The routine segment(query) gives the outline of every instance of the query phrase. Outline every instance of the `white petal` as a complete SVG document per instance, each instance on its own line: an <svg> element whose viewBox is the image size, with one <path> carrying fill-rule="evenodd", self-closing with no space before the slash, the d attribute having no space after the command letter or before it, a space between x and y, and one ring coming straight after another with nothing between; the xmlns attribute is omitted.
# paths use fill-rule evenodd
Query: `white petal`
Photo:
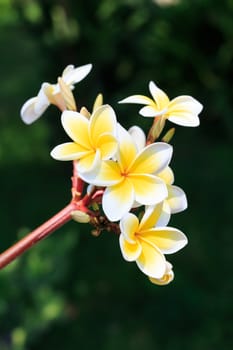
<svg viewBox="0 0 233 350"><path fill-rule="evenodd" d="M138 152L142 150L145 147L146 143L146 136L144 132L140 127L136 126L132 126L128 131L136 145Z"/></svg>
<svg viewBox="0 0 233 350"><path fill-rule="evenodd" d="M171 185L174 181L174 174L171 168L169 166L165 168L160 172L158 173L157 174L158 177L162 178L167 185Z"/></svg>
<svg viewBox="0 0 233 350"><path fill-rule="evenodd" d="M153 81L150 81L149 85L149 89L153 98L155 101L157 105L157 109L159 110L163 110L168 107L169 101L170 101L168 97L165 93L164 91L159 88L158 87Z"/></svg>
<svg viewBox="0 0 233 350"><path fill-rule="evenodd" d="M170 205L171 212L172 214L180 212L186 209L187 207L187 199L184 191L180 188L176 186L167 186L168 192L168 196L167 200L169 207Z"/></svg>
<svg viewBox="0 0 233 350"><path fill-rule="evenodd" d="M161 110L159 110L155 107L157 106L146 106L142 108L141 108L139 112L139 114L145 117L153 117L160 116L166 113L167 109L166 108Z"/></svg>
<svg viewBox="0 0 233 350"><path fill-rule="evenodd" d="M200 123L198 115L201 111L203 107L199 102L190 96L179 96L170 102L167 114L168 116L168 120L169 120L178 125L194 127L198 126Z"/></svg>
<svg viewBox="0 0 233 350"><path fill-rule="evenodd" d="M43 83L41 86L41 88L37 96L38 97L37 102L35 106L36 110L36 111L40 112L39 111L44 108L44 106L48 107L50 104L49 98L46 93L47 91L48 95L53 91L53 85L52 85L48 83Z"/></svg>
<svg viewBox="0 0 233 350"><path fill-rule="evenodd" d="M126 241L127 240L129 243L133 243L134 244L136 239L135 234L137 231L139 226L139 222L138 218L135 215L131 213L126 213L128 214L124 215L120 222L120 230Z"/></svg>
<svg viewBox="0 0 233 350"><path fill-rule="evenodd" d="M179 230L172 227L155 227L141 232L140 237L140 239L142 239L154 246L158 247L162 253L167 254L171 254L176 252L184 247L187 243L187 237Z"/></svg>
<svg viewBox="0 0 233 350"><path fill-rule="evenodd" d="M121 219L126 213L130 211L134 202L134 193L133 188L130 182L126 179L119 184L107 188L104 193L102 203L105 214L107 216L110 221L117 221Z"/></svg>
<svg viewBox="0 0 233 350"><path fill-rule="evenodd" d="M37 101L37 97L33 97L26 101L23 105L20 112L21 118L25 124L30 124L37 120L41 115L44 112L40 113L36 112L35 109L35 105ZM44 109L45 110L47 107Z"/></svg>
<svg viewBox="0 0 233 350"><path fill-rule="evenodd" d="M136 240L133 244L124 239L124 236L121 234L119 238L120 248L124 259L127 261L131 262L136 260L140 255L142 251L142 248L139 242L137 241Z"/></svg>
<svg viewBox="0 0 233 350"><path fill-rule="evenodd" d="M198 116L190 114L191 113L187 113L177 114L173 113L172 115L167 118L170 121L176 124L181 126L196 127L200 125L200 121L198 117Z"/></svg>
<svg viewBox="0 0 233 350"><path fill-rule="evenodd" d="M163 180L162 180L156 176L152 175L138 174L140 175L131 175L128 177L132 184L134 189L135 196L135 200L143 205L154 205L164 200L167 196L168 192L167 193L167 188Z"/></svg>
<svg viewBox="0 0 233 350"><path fill-rule="evenodd" d="M62 161L66 161L75 160L79 159L85 155L89 152L82 148L78 145L73 142L67 142L69 143L64 143L57 146L52 150L50 154L54 159Z"/></svg>
<svg viewBox="0 0 233 350"><path fill-rule="evenodd" d="M160 216L157 221L156 226L161 227L166 227L169 222L171 217L171 213L170 206L168 204L166 198L163 202L162 211Z"/></svg>
<svg viewBox="0 0 233 350"><path fill-rule="evenodd" d="M118 163L114 161L110 160L106 160L108 161L102 161L101 164L100 168L97 172L87 173L83 178L85 182L90 183L97 186L103 186L103 187L116 185L116 184L120 183L124 179L121 174Z"/></svg>
<svg viewBox="0 0 233 350"><path fill-rule="evenodd" d="M137 258L136 262L139 268L142 272L148 276L150 276L156 278L161 278L164 274L166 270L166 261L164 256L160 250L155 246L145 241L140 239L140 241L142 248L142 252L138 259Z"/></svg>
<svg viewBox="0 0 233 350"><path fill-rule="evenodd" d="M117 126L117 139L119 143L118 152L117 150L116 158L120 167L122 172L127 172L131 164L134 160L137 154L137 148L135 143L132 137L126 129L124 128L118 123Z"/></svg>
<svg viewBox="0 0 233 350"><path fill-rule="evenodd" d="M85 173L89 173L89 177L90 176L94 173L95 174L99 171L101 164L101 157L100 152L98 149L97 151L87 155L81 158L77 164L77 168L78 174L81 176L79 177L84 176Z"/></svg>
<svg viewBox="0 0 233 350"><path fill-rule="evenodd" d="M101 135L101 134L110 133L115 136L117 127L116 116L114 111L112 107L108 105L103 105L98 108L95 111L92 115L90 119L89 128L89 135L93 145L95 145L96 144L98 139Z"/></svg>
<svg viewBox="0 0 233 350"><path fill-rule="evenodd" d="M186 104L191 109L193 113L198 114L203 110L203 106L201 103L191 96L187 95L182 95L180 96L175 98L170 101L169 105L169 109L172 108L176 108L177 104L182 104L180 105Z"/></svg>
<svg viewBox="0 0 233 350"><path fill-rule="evenodd" d="M165 227L168 223L170 218L170 210L169 206L165 204L166 200L165 201L158 204L154 206L146 206L144 215L143 216L140 222L140 226L139 227L140 231L143 231L151 228L155 226Z"/></svg>
<svg viewBox="0 0 233 350"><path fill-rule="evenodd" d="M167 167L170 162L172 155L172 150L173 150L172 146L166 143L160 142L156 142L145 147L141 152L137 154L137 156L134 162L131 167L130 172L137 174L155 174L160 173L163 169Z"/></svg>
<svg viewBox="0 0 233 350"><path fill-rule="evenodd" d="M77 68L74 68L74 66L70 65L63 71L62 77L67 85L72 85L77 83L84 79L89 73L92 68L92 64L86 64L88 65L84 65Z"/></svg>
<svg viewBox="0 0 233 350"><path fill-rule="evenodd" d="M62 125L65 131L70 138L77 143L88 150L92 149L89 138L88 130L89 120L81 114L77 112L73 111L67 111L67 110L62 113L61 119Z"/></svg>
<svg viewBox="0 0 233 350"><path fill-rule="evenodd" d="M119 103L128 103L143 104L147 105L152 104L154 104L154 101L152 99L142 95L135 95L128 97L118 102Z"/></svg>

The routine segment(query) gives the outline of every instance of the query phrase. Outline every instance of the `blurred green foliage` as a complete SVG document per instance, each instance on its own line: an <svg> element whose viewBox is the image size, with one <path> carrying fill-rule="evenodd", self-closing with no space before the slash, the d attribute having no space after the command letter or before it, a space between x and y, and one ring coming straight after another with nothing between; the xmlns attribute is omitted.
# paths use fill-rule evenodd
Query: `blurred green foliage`
<svg viewBox="0 0 233 350"><path fill-rule="evenodd" d="M51 106L42 119L29 127L22 124L18 112L26 99L37 94L41 83L45 81L53 82L67 64L80 65L93 62L93 69L89 76L75 88L75 93L79 106L91 107L97 93L103 92L105 101L114 107L120 120L126 127L137 123L148 131L149 121L138 116L138 106L117 104L118 100L135 93L148 94L148 81L153 80L172 97L182 94L191 94L204 104L200 129L177 128L173 141L174 149L173 166L177 182L187 193L190 205L187 211L173 217L170 224L183 230L189 238L189 246L169 260L174 264L176 279L170 286L160 288L149 283L134 264L127 264L121 257L117 237L105 232L98 238L92 237L88 226L69 223L16 261L0 272L0 350L90 349L113 350L117 349L174 350L227 350L232 348L232 298L233 288L231 272L232 256L232 187L233 169L231 165L233 126L232 120L233 32L233 0L181 0L177 5L162 7L152 0L0 0L0 36L1 58L0 110L1 238L0 246L2 251L59 210L69 201L71 164L54 162L49 156L50 148L67 139L58 121L60 113Z"/></svg>

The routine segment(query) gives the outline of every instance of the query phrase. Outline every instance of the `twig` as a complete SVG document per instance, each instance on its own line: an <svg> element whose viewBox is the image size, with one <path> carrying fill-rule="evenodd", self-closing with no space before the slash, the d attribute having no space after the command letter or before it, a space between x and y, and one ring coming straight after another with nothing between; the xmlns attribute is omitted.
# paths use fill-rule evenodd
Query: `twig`
<svg viewBox="0 0 233 350"><path fill-rule="evenodd" d="M0 269L7 265L34 245L40 241L45 238L59 228L72 219L71 215L72 211L76 209L76 203L72 202L69 204L59 212L51 218L26 236L8 249L1 254L0 255Z"/></svg>

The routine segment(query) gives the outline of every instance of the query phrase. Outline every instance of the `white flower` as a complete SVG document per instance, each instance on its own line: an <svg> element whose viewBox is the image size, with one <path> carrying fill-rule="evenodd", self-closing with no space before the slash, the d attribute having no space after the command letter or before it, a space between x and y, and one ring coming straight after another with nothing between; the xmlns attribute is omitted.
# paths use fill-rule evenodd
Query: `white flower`
<svg viewBox="0 0 233 350"><path fill-rule="evenodd" d="M51 84L46 82L41 85L41 88L37 96L33 97L26 101L22 107L20 112L22 120L27 124L30 124L37 120L44 112L51 103L57 106L62 110L66 109L65 103L61 93L59 84ZM72 65L68 65L64 70L61 78L63 81L71 90L74 89L74 85L84 79L88 74L92 67L91 63L83 66L76 68Z"/></svg>
<svg viewBox="0 0 233 350"><path fill-rule="evenodd" d="M118 103L133 103L146 105L138 111L142 116L147 117L159 117L163 116L170 121L178 125L194 127L199 125L199 119L198 114L202 111L203 107L202 104L192 97L187 95L180 96L170 100L168 96L152 81L149 84L149 88L152 98L142 95L135 95L125 98Z"/></svg>
<svg viewBox="0 0 233 350"><path fill-rule="evenodd" d="M171 271L171 265L167 264L164 254L172 254L183 248L187 243L187 238L181 231L176 229L176 228L164 226L161 220L162 209L162 205L161 203L154 207L152 206L147 207L141 221L132 213L128 213L124 215L120 222L120 229L121 233L119 238L120 248L124 259L129 262L135 261L140 270L149 277L156 279L157 282L173 278ZM165 277L168 273L170 276Z"/></svg>

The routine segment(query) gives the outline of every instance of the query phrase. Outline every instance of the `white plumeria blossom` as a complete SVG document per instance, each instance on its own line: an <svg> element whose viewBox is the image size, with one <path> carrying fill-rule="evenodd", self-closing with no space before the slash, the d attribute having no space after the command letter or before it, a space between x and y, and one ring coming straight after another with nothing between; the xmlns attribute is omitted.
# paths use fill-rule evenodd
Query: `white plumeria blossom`
<svg viewBox="0 0 233 350"><path fill-rule="evenodd" d="M85 178L85 173L89 173L90 177L92 172L96 172L99 168L101 164L101 161L112 158L116 153L118 146L118 141L116 137L117 127L115 112L109 105L103 105L96 109L89 119L80 113L72 111L63 111L61 119L63 128L73 141L64 143L57 146L52 150L51 155L54 159L65 161L73 160L77 161L76 167L80 177Z"/></svg>
<svg viewBox="0 0 233 350"><path fill-rule="evenodd" d="M130 211L135 201L141 205L154 205L164 200L168 194L165 182L155 174L160 172L167 167L171 159L172 153L172 146L161 142L155 143L145 147L139 153L131 135L118 123L117 135L118 149L113 160L103 161L99 171L95 173L88 173L81 177L86 182L98 186L107 187L104 192L102 202L104 212L110 221L119 221L126 213Z"/></svg>
<svg viewBox="0 0 233 350"><path fill-rule="evenodd" d="M200 123L198 115L202 110L203 108L202 104L192 97L188 95L183 95L170 100L166 93L162 90L152 81L149 82L149 88L152 98L142 95L136 95L130 96L118 102L121 103L130 103L141 104L146 105L140 109L139 114L145 117L154 117L165 116L165 118L178 125L194 127L199 125Z"/></svg>
<svg viewBox="0 0 233 350"><path fill-rule="evenodd" d="M187 238L181 231L172 227L162 226L157 226L160 217L162 212L162 205L161 203L156 206L146 208L145 213L140 222L135 214L129 213L125 214L120 222L120 229L121 233L119 239L121 251L125 260L130 262L135 261L140 270L149 277L161 280L169 271L169 267L165 258L164 254L172 254L183 248L187 243Z"/></svg>
<svg viewBox="0 0 233 350"><path fill-rule="evenodd" d="M62 98L59 84L51 84L46 82L41 85L41 88L37 96L33 97L26 101L22 107L20 112L22 120L27 124L30 124L37 120L43 114L50 104L56 105L63 110L67 107L65 106L63 98ZM73 65L68 65L64 70L61 78L63 81L71 90L74 89L74 85L84 79L89 73L92 67L90 63L89 64L75 68Z"/></svg>

